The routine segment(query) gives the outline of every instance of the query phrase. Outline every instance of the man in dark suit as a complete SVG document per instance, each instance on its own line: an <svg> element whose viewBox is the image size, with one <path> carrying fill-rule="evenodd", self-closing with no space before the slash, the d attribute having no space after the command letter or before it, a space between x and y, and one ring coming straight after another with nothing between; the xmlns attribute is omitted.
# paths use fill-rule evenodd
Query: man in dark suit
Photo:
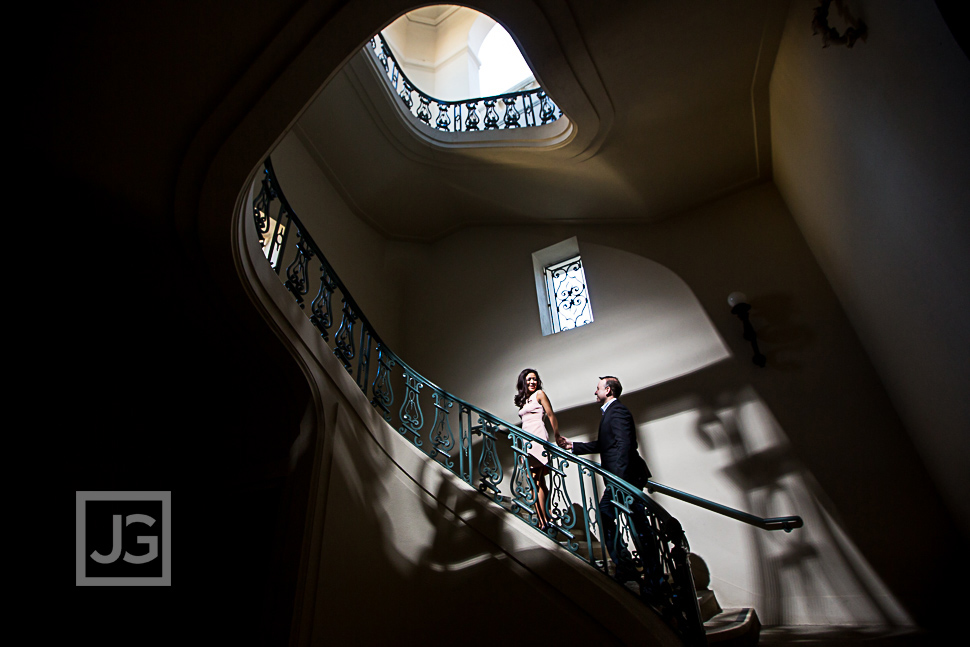
<svg viewBox="0 0 970 647"><path fill-rule="evenodd" d="M639 489L643 488L651 474L644 459L639 455L635 424L631 412L618 400L623 388L615 376L605 376L600 378L595 391L597 402L601 405L602 417L600 421L598 439L590 442L571 442L561 437L560 445L576 454L599 453L603 468ZM600 516L603 527L602 538L605 542L611 559L616 566L615 580L623 582L639 577L631 557L621 541L616 544L616 506L613 492L607 486L599 503ZM632 521L638 533L642 552L648 553L641 556L647 583L656 578L654 572L659 566L656 544L642 504L638 502L633 505Z"/></svg>

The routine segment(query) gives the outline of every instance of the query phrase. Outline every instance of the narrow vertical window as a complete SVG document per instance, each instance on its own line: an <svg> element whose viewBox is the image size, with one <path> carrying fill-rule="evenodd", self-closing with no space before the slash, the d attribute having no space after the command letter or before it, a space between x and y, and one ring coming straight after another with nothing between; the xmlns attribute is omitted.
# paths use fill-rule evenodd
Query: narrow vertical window
<svg viewBox="0 0 970 647"><path fill-rule="evenodd" d="M549 266L545 268L546 286L550 310L550 315L554 334L591 323L593 320L581 258L577 256Z"/></svg>
<svg viewBox="0 0 970 647"><path fill-rule="evenodd" d="M532 254L541 329L543 335L548 335L576 328L593 322L593 316L590 295L580 254L577 239L573 237Z"/></svg>

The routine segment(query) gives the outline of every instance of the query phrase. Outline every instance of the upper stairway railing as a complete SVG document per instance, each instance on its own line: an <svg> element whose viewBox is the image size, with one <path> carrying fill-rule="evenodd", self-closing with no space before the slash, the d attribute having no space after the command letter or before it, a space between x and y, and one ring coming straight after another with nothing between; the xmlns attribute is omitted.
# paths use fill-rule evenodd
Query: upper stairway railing
<svg viewBox="0 0 970 647"><path fill-rule="evenodd" d="M384 37L379 32L370 41L370 50L387 75L392 91L400 98L404 108L427 126L446 132L477 132L483 130L503 129L538 126L554 122L562 116L562 112L541 87L532 89L491 96L454 101L436 99L418 89L406 75L394 56Z"/></svg>
<svg viewBox="0 0 970 647"><path fill-rule="evenodd" d="M706 644L688 559L689 546L679 522L642 491L594 463L523 431L519 426L498 417L442 389L418 373L386 346L284 197L270 162L267 158L259 192L253 200L253 216L266 258L356 383L389 424L424 453L515 516L608 576L612 567L608 552L626 556L636 572L634 580L642 600L657 610L688 645ZM761 518L649 481L646 488L768 530L789 530L802 526L800 517ZM537 510L537 487L528 467L528 449L537 442L549 458L550 478L545 514L551 523L545 531L539 529ZM598 501L604 497L617 521L612 548L603 543L604 517Z"/></svg>

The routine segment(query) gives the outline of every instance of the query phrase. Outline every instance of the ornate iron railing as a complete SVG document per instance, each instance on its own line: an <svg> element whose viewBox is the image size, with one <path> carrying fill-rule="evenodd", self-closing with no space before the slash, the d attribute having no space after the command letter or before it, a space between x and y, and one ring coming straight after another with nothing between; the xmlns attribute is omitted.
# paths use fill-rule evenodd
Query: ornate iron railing
<svg viewBox="0 0 970 647"><path fill-rule="evenodd" d="M270 160L266 160L260 189L253 202L253 216L266 258L332 351L387 422L424 453L515 516L609 576L614 567L608 554L616 554L625 565L642 600L656 609L689 645L706 643L688 562L689 546L679 522L643 492L594 463L523 431L518 427L442 389L419 374L386 346L283 196ZM769 530L798 528L803 524L799 517L763 519L648 481L648 489L673 496L705 508ZM545 531L539 529L538 490L528 467L528 450L537 443L549 459L550 479L544 514L551 524ZM606 546L604 513L616 519L612 546Z"/></svg>
<svg viewBox="0 0 970 647"><path fill-rule="evenodd" d="M383 36L379 33L371 39L369 49L384 70L390 83L393 93L399 97L405 109L429 127L446 132L475 132L485 130L532 127L554 122L562 116L562 112L541 87L498 95L454 101L436 99L418 89L404 72Z"/></svg>

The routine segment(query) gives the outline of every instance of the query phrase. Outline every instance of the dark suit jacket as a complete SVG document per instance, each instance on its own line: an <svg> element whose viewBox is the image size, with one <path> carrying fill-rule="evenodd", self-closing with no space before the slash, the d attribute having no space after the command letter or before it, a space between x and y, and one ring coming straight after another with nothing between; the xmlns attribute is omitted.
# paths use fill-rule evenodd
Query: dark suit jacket
<svg viewBox="0 0 970 647"><path fill-rule="evenodd" d="M651 474L643 458L639 454L635 426L632 416L627 407L617 400L610 405L602 416L597 440L590 442L574 442L572 449L575 454L600 453L602 467L639 488L643 488Z"/></svg>

